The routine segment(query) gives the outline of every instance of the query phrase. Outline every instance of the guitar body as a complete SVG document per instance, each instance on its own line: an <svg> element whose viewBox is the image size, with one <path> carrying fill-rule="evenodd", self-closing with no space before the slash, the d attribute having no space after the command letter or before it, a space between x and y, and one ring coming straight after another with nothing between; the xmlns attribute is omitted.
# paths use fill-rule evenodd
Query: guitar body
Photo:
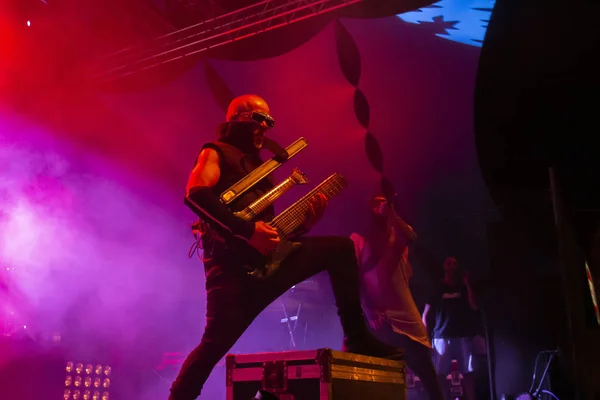
<svg viewBox="0 0 600 400"><path fill-rule="evenodd" d="M268 256L264 256L253 249L255 253L251 260L245 267L249 270L248 274L257 279L261 280L269 277L278 269L285 259L302 246L301 243L282 239L273 253Z"/></svg>

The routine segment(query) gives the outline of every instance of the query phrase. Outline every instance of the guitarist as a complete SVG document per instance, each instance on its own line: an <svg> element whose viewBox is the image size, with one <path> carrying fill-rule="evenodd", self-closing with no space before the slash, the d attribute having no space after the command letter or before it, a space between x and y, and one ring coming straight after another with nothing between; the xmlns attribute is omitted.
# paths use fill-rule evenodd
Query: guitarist
<svg viewBox="0 0 600 400"><path fill-rule="evenodd" d="M171 389L170 400L193 400L199 396L204 383L216 364L230 349L262 310L291 287L324 270L328 270L344 334L343 349L350 352L379 357L392 357L402 355L400 350L382 343L369 333L361 307L358 268L353 242L347 237L302 237L323 215L328 202L324 196L315 196L311 202L311 211L304 226L294 237L303 245L288 257L273 274L261 281L248 275L244 267L247 258L245 248L253 248L261 254L268 255L275 250L280 240L278 232L266 223L274 217L273 207L267 208L253 223L239 219L231 213L241 210L273 187L272 179L265 178L238 198L230 209L218 200L221 193L263 163L259 154L263 145L267 147L266 133L273 127L275 122L265 101L256 95L244 95L233 100L229 106L225 123L218 127L218 140L204 145L189 178L185 202L201 220L207 300L206 326L201 342L187 357Z"/></svg>

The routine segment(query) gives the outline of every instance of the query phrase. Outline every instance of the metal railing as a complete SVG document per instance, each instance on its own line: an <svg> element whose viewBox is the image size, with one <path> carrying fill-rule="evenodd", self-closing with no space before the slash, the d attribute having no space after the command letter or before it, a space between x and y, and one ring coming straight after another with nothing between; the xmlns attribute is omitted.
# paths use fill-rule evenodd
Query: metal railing
<svg viewBox="0 0 600 400"><path fill-rule="evenodd" d="M168 34L153 39L141 45L133 46L107 56L97 61L90 77L94 82L109 82L207 51L214 48L313 17L345 7L366 0L264 0L250 6L231 12L216 17Z"/></svg>

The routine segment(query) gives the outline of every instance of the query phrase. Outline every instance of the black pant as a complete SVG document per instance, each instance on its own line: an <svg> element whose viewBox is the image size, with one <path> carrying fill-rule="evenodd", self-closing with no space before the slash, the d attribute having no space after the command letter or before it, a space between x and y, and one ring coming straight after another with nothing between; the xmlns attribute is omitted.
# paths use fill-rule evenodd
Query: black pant
<svg viewBox="0 0 600 400"><path fill-rule="evenodd" d="M353 242L349 238L339 237L307 237L299 240L304 244L283 262L275 273L266 280L259 281L247 275L233 255L224 251L215 251L215 254L207 254L212 260L205 263L207 274L206 288L207 296L207 310L205 331L200 343L187 357L171 389L171 400L192 400L198 397L205 382L216 364L230 349L263 309L293 286L324 270L328 270L340 316L344 326L343 310L349 310L356 315L356 310L360 308L358 269Z"/></svg>
<svg viewBox="0 0 600 400"><path fill-rule="evenodd" d="M432 357L432 350L423 344L412 339L404 334L400 334L394 331L389 323L384 323L381 327L374 332L378 339L390 344L403 348L405 351L405 359L407 367L411 369L420 379L427 393L430 400L443 400L444 397L440 382L433 364Z"/></svg>

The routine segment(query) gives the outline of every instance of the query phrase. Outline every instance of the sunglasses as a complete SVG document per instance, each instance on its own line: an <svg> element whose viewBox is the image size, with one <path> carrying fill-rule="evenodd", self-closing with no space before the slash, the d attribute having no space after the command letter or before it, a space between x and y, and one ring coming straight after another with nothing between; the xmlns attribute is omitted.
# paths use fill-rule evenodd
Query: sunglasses
<svg viewBox="0 0 600 400"><path fill-rule="evenodd" d="M274 118L270 115L265 113L258 112L254 111L256 112L246 112L240 113L237 115L249 117L251 120L259 124L265 123L269 128L273 128L275 124L275 122Z"/></svg>
<svg viewBox="0 0 600 400"><path fill-rule="evenodd" d="M388 201L386 198L380 197L376 197L371 200L371 201L374 206L379 206L383 204L388 203Z"/></svg>

